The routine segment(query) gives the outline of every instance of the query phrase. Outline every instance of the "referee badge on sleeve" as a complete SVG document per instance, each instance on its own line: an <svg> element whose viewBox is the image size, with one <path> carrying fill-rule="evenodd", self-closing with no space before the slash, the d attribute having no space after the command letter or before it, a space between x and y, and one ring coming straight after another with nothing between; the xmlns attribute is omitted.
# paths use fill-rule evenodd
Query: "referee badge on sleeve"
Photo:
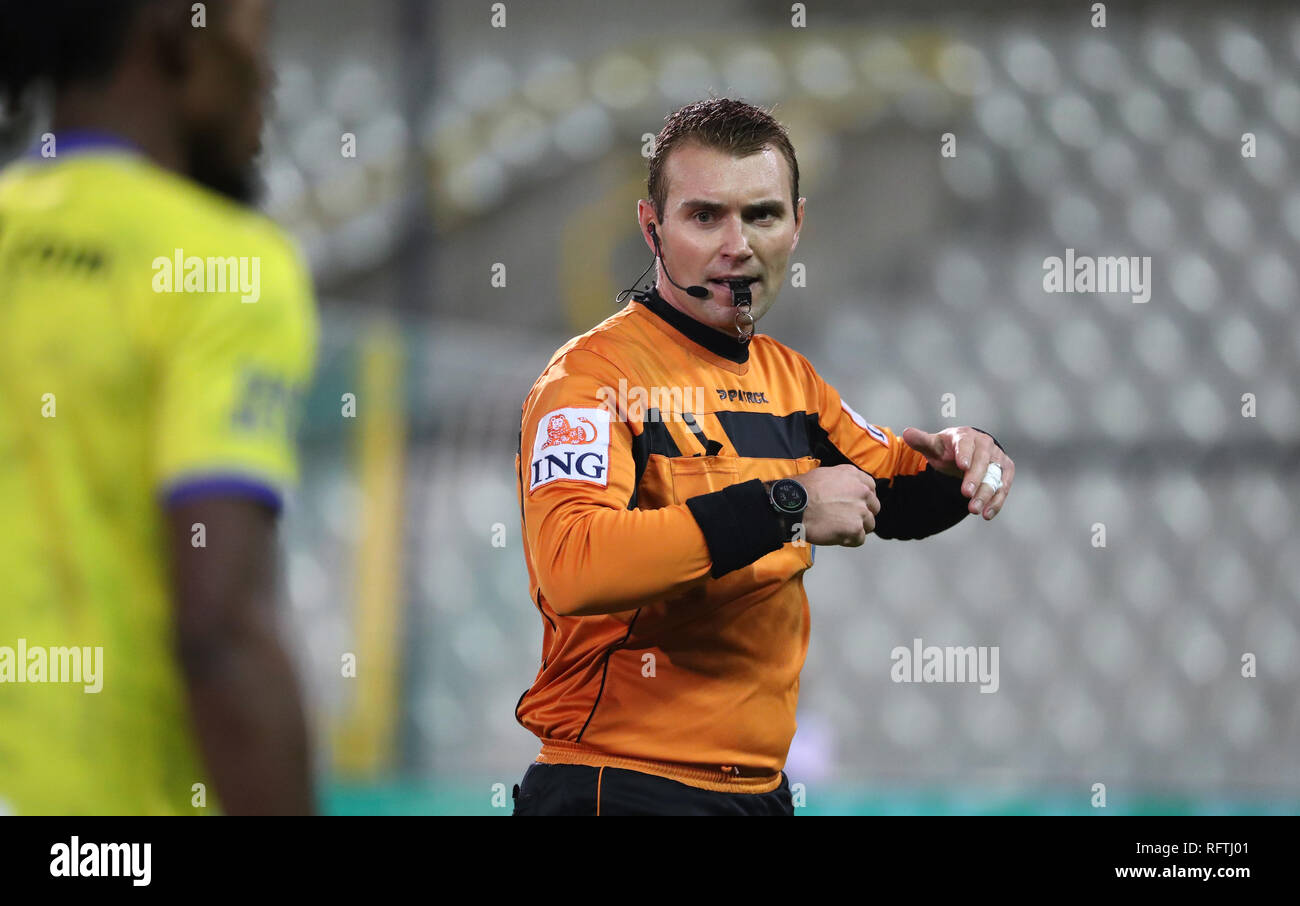
<svg viewBox="0 0 1300 906"><path fill-rule="evenodd" d="M532 451L529 491L555 480L565 479L589 482L606 488L608 483L610 428L610 413L604 408L560 408L545 414L537 423Z"/></svg>
<svg viewBox="0 0 1300 906"><path fill-rule="evenodd" d="M889 441L887 436L882 429L875 425L866 421L862 416L841 399L841 403L842 407L852 420L856 424L868 433L875 440L887 448L889 447Z"/></svg>

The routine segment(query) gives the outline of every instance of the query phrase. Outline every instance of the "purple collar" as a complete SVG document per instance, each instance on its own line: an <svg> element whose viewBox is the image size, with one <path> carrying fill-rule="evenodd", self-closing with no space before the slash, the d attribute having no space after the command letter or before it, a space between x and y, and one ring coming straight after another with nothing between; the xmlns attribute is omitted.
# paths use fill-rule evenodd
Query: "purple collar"
<svg viewBox="0 0 1300 906"><path fill-rule="evenodd" d="M59 133L53 133L55 137L55 159L69 152L105 150L119 150L137 153L142 153L138 146L114 133L96 130L67 129ZM40 142L27 152L27 156L42 159Z"/></svg>

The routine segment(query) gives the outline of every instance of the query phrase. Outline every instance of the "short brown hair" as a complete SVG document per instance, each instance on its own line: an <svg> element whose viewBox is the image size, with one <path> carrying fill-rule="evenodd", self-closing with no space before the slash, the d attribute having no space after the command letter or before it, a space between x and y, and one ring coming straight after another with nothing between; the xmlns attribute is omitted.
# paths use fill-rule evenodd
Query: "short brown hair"
<svg viewBox="0 0 1300 906"><path fill-rule="evenodd" d="M799 194L799 170L795 152L786 130L769 112L739 100L724 98L711 98L685 106L669 115L655 142L654 150L649 163L648 192L657 216L663 219L668 191L665 169L666 160L674 148L692 142L727 152L736 157L748 156L768 146L773 147L785 157L791 172L793 209L797 209Z"/></svg>

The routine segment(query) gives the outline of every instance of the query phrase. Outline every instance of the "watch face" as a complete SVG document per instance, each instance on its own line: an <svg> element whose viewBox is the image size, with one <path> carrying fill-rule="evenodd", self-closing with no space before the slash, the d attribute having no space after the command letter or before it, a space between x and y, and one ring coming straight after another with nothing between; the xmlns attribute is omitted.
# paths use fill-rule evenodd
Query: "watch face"
<svg viewBox="0 0 1300 906"><path fill-rule="evenodd" d="M799 513L806 507L807 499L807 492L801 485L790 479L782 479L774 484L772 488L772 498L777 507L789 513Z"/></svg>

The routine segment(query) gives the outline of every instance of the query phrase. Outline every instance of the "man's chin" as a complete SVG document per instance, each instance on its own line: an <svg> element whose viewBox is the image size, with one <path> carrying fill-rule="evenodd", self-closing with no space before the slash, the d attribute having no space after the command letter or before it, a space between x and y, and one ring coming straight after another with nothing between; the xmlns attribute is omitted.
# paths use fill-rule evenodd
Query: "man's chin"
<svg viewBox="0 0 1300 906"><path fill-rule="evenodd" d="M701 306L706 310L702 313L705 317L699 319L714 329L733 337L737 335L736 318L737 312L741 310L731 303L729 298L721 299L719 293L710 299L700 300ZM751 315L755 314L751 306Z"/></svg>

